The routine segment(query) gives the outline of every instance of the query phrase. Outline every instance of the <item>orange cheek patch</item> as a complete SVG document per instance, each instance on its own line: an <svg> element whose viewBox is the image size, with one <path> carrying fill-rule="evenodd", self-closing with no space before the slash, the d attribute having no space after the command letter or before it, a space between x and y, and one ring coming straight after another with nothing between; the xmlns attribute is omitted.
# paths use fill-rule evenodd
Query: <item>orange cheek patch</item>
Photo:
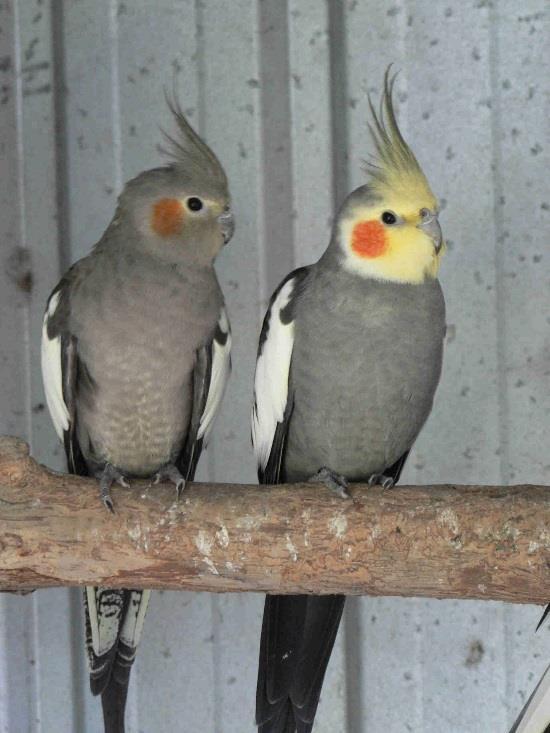
<svg viewBox="0 0 550 733"><path fill-rule="evenodd" d="M382 224L375 220L370 221L364 221L355 225L352 234L351 249L359 256L369 258L375 258L381 256L385 251L387 247L386 237L384 228Z"/></svg>
<svg viewBox="0 0 550 733"><path fill-rule="evenodd" d="M151 225L152 229L159 235L164 237L176 235L180 232L183 224L184 216L184 211L181 202L176 199L164 198L157 201L153 207Z"/></svg>

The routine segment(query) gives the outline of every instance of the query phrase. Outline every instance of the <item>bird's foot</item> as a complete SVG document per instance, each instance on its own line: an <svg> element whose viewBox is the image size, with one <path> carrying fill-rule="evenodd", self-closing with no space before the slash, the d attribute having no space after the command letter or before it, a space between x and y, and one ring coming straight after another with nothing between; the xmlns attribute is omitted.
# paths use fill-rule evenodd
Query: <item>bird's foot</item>
<svg viewBox="0 0 550 733"><path fill-rule="evenodd" d="M368 485L371 486L378 485L385 489L389 489L393 487L395 482L393 478L389 476L382 474L372 474L368 479Z"/></svg>
<svg viewBox="0 0 550 733"><path fill-rule="evenodd" d="M351 498L347 490L348 488L348 484L344 476L336 473L328 467L321 467L317 473L309 478L307 482L317 482L322 483L330 490L334 492L338 497L346 499Z"/></svg>
<svg viewBox="0 0 550 733"><path fill-rule="evenodd" d="M154 477L154 483L157 484L163 480L171 481L176 487L177 500L179 500L186 486L186 481L177 467L173 463L168 463L161 467Z"/></svg>
<svg viewBox="0 0 550 733"><path fill-rule="evenodd" d="M107 509L113 513L114 513L114 505L110 493L111 485L115 482L125 488L131 488L123 473L108 462L103 469L96 477L99 478L99 485L101 498L102 502Z"/></svg>

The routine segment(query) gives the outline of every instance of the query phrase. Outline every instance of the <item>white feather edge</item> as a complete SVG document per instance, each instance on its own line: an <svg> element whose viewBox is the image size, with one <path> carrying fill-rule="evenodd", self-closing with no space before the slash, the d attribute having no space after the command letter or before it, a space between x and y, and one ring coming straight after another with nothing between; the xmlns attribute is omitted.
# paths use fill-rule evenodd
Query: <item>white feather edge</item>
<svg viewBox="0 0 550 733"><path fill-rule="evenodd" d="M55 430L60 439L63 440L63 433L69 428L69 413L63 398L61 340L59 336L52 339L48 337L47 328L49 319L54 315L59 303L61 293L57 291L49 300L43 321L41 349L41 362L43 382L47 404Z"/></svg>
<svg viewBox="0 0 550 733"><path fill-rule="evenodd" d="M516 733L543 733L550 723L550 665L542 677L528 706L516 729Z"/></svg>
<svg viewBox="0 0 550 733"><path fill-rule="evenodd" d="M98 595L104 590L98 587L88 586L86 588L87 607L91 633L93 651L96 656L101 656L110 650L117 641L120 623L120 619L119 614L114 613L109 615L102 614L100 619L98 611Z"/></svg>
<svg viewBox="0 0 550 733"><path fill-rule="evenodd" d="M132 647L137 647L140 641L146 613L151 595L151 590L145 590L141 591L132 591L129 605L120 633L121 640L126 644ZM141 595L136 613L134 607L134 600Z"/></svg>
<svg viewBox="0 0 550 733"><path fill-rule="evenodd" d="M291 278L282 287L266 316L269 320L267 336L256 364L255 381L255 407L252 413L252 440L258 466L264 470L268 462L277 425L283 419L288 397L288 384L291 359L294 341L294 323L281 323L280 314L290 300L294 288L295 278Z"/></svg>
<svg viewBox="0 0 550 733"><path fill-rule="evenodd" d="M218 323L220 330L228 336L224 345L220 344L214 338L212 348L212 362L210 384L204 411L201 417L197 435L198 439L204 438L203 443L207 445L211 434L215 419L222 401L231 369L231 361L230 357L232 342L231 332L227 315L226 309L222 307Z"/></svg>

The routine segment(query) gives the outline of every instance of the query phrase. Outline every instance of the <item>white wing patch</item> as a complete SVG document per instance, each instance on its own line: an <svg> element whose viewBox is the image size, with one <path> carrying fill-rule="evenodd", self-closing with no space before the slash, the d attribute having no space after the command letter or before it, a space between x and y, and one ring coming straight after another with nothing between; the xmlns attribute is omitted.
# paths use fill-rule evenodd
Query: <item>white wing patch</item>
<svg viewBox="0 0 550 733"><path fill-rule="evenodd" d="M48 321L54 315L58 305L61 293L58 291L50 298L43 322L41 350L41 363L44 388L47 403L54 427L59 438L63 441L63 433L69 428L69 413L63 397L62 376L61 336L50 339L47 332Z"/></svg>
<svg viewBox="0 0 550 733"><path fill-rule="evenodd" d="M225 308L222 307L218 324L219 329L226 335L225 343L221 344L214 338L212 346L212 362L210 383L204 411L201 417L197 435L198 439L204 438L204 445L208 443L216 416L221 404L231 369L231 361L230 356L232 341L231 332Z"/></svg>
<svg viewBox="0 0 550 733"><path fill-rule="evenodd" d="M295 278L291 278L282 287L266 316L268 323L267 336L256 364L255 381L255 404L252 415L252 439L257 462L259 467L264 470L268 462L277 425L283 419L288 397L288 384L291 358L294 341L294 321L284 325L280 318L281 312L289 303L294 288Z"/></svg>

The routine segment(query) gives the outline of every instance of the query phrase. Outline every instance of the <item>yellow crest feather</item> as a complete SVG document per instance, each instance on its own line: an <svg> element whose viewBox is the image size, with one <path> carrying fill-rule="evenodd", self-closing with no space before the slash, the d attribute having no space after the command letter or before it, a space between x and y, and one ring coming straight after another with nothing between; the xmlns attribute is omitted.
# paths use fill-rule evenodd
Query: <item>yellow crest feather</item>
<svg viewBox="0 0 550 733"><path fill-rule="evenodd" d="M386 71L384 79L384 89L381 97L379 112L376 112L370 96L368 100L373 122L368 125L376 151L372 161L366 161L365 169L372 179L369 187L383 199L389 195L414 202L419 200L432 201L435 208L436 199L418 162L399 130L393 106L393 90L397 74L390 76L391 64Z"/></svg>

